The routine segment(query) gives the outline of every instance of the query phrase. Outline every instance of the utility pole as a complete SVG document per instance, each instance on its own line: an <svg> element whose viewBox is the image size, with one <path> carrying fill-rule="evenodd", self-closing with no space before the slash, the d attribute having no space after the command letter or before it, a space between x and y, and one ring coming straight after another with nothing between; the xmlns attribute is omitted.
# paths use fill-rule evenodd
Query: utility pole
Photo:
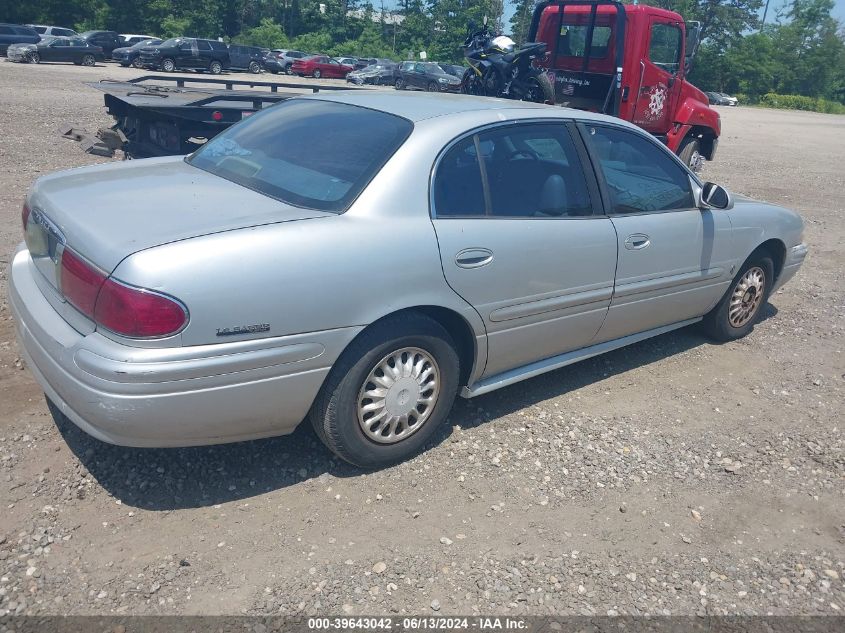
<svg viewBox="0 0 845 633"><path fill-rule="evenodd" d="M769 0L766 0L763 17L761 23L760 27L760 31L761 33L763 29L765 24L769 4Z"/></svg>

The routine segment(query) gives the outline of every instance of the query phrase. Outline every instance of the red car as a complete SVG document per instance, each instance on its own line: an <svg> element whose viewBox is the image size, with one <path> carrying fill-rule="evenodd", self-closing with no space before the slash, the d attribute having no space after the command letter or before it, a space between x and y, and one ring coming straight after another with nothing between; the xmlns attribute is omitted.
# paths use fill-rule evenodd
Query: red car
<svg viewBox="0 0 845 633"><path fill-rule="evenodd" d="M295 60L290 70L295 74L301 76L312 76L315 78L327 77L336 78L345 78L347 74L353 70L352 66L341 64L337 61L327 56L316 55L309 57Z"/></svg>

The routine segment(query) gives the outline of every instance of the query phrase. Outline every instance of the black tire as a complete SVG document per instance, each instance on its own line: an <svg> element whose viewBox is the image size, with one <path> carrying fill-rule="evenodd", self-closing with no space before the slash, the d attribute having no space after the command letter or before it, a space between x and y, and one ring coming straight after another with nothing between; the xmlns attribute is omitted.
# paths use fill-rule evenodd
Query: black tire
<svg viewBox="0 0 845 633"><path fill-rule="evenodd" d="M394 83L394 86L396 90L404 90L404 83L402 79L401 78L397 78Z"/></svg>
<svg viewBox="0 0 845 633"><path fill-rule="evenodd" d="M774 278L774 263L767 252L761 250L755 252L748 258L732 281L727 291L719 302L704 318L702 323L705 332L716 341L725 342L742 338L751 332L769 298ZM740 291L740 284L745 280L749 271L760 271L763 276L763 289L760 297L746 321L740 323L738 319L731 320L732 297ZM754 297L759 293L755 290Z"/></svg>
<svg viewBox="0 0 845 633"><path fill-rule="evenodd" d="M460 364L455 345L449 333L437 322L421 314L411 313L386 319L372 326L357 338L336 362L312 407L310 419L318 436L332 452L349 463L365 469L377 469L406 460L420 451L449 414L459 386ZM407 347L418 348L433 358L439 368L440 378L440 392L428 417L421 422L421 426L404 438L392 443L379 443L367 437L359 424L357 409L359 394L371 372L387 355Z"/></svg>
<svg viewBox="0 0 845 633"><path fill-rule="evenodd" d="M528 89L525 100L540 103L554 104L555 100L554 89L549 79L545 73L538 73L526 79L525 83Z"/></svg>
<svg viewBox="0 0 845 633"><path fill-rule="evenodd" d="M212 75L219 75L222 71L222 65L218 60L213 60L209 63L208 70Z"/></svg>
<svg viewBox="0 0 845 633"><path fill-rule="evenodd" d="M321 77L321 72L319 69L315 69L313 72L313 78L318 79Z"/></svg>
<svg viewBox="0 0 845 633"><path fill-rule="evenodd" d="M40 63L40 55L39 53L34 51L28 54L26 59L28 63L32 63L36 64Z"/></svg>
<svg viewBox="0 0 845 633"><path fill-rule="evenodd" d="M696 173L700 172L703 165L704 159L700 152L700 141L695 138L688 137L683 140L679 149L678 156L683 163L688 166L690 170Z"/></svg>
<svg viewBox="0 0 845 633"><path fill-rule="evenodd" d="M293 75L292 67L292 63L289 63L285 65L284 70L285 74L289 75Z"/></svg>
<svg viewBox="0 0 845 633"><path fill-rule="evenodd" d="M261 65L257 62L252 60L249 64L248 68L249 72L255 74L259 74L261 70Z"/></svg>
<svg viewBox="0 0 845 633"><path fill-rule="evenodd" d="M134 68L139 69L143 68L143 64L140 58L136 58L132 63L131 66Z"/></svg>
<svg viewBox="0 0 845 633"><path fill-rule="evenodd" d="M440 92L439 87L437 83L433 81L428 83L427 87L427 91L430 92Z"/></svg>
<svg viewBox="0 0 845 633"><path fill-rule="evenodd" d="M96 61L94 55L87 54L82 57L81 64L84 66L88 66L90 67L95 65Z"/></svg>
<svg viewBox="0 0 845 633"><path fill-rule="evenodd" d="M163 72L175 72L176 68L174 60L170 58L166 58L161 61L160 67Z"/></svg>

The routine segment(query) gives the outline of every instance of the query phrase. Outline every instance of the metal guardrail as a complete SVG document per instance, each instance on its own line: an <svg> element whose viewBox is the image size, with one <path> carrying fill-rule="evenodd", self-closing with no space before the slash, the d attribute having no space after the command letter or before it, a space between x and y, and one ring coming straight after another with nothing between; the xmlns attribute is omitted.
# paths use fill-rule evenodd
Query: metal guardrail
<svg viewBox="0 0 845 633"><path fill-rule="evenodd" d="M285 82L253 81L248 80L203 78L199 79L157 75L144 75L125 82L135 84L153 80L158 81L175 82L177 87L184 88L188 84L204 84L223 85L228 90L235 90L234 86L243 86L251 88L260 87L268 87L274 94L280 88L290 88L302 90L310 90L314 93L322 91L361 89L353 86L314 86Z"/></svg>

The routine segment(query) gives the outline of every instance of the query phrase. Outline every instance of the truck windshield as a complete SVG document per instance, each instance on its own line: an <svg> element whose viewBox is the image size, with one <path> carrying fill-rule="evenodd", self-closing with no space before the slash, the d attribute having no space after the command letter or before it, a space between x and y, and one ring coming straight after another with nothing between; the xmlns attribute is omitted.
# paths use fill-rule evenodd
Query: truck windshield
<svg viewBox="0 0 845 633"><path fill-rule="evenodd" d="M189 164L273 198L296 206L338 213L346 209L411 133L413 125L406 119L380 111L351 105L313 99L292 99L251 116L215 137L187 159Z"/></svg>

